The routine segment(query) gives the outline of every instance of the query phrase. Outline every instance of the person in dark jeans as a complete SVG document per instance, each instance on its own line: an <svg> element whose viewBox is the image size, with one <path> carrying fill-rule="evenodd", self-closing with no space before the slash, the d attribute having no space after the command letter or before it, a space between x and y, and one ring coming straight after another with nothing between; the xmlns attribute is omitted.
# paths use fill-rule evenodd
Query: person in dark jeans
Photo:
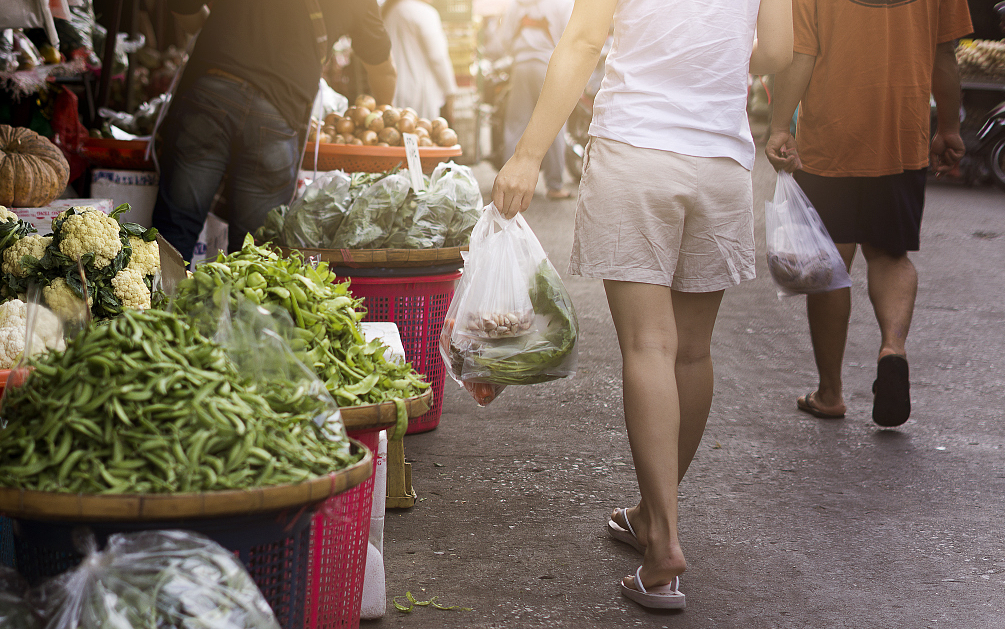
<svg viewBox="0 0 1005 629"><path fill-rule="evenodd" d="M261 226L269 210L292 199L312 106L326 57L333 43L345 34L352 38L353 51L363 63L373 95L380 104L393 101L397 74L390 56L390 41L384 28L376 0L214 0L210 12L202 0L169 0L169 6L187 31L201 31L159 134L161 138L160 185L152 223L187 261L191 259L197 239L221 182L226 178L225 194L229 208L229 249L239 248L246 234Z"/></svg>

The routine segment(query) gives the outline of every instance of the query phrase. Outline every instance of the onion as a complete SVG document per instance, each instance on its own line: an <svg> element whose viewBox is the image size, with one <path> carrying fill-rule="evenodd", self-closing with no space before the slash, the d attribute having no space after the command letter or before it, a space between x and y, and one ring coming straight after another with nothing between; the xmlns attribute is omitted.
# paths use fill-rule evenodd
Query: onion
<svg viewBox="0 0 1005 629"><path fill-rule="evenodd" d="M355 123L349 117L345 117L336 122L335 128L337 133L344 135L350 135L354 133L355 129Z"/></svg>
<svg viewBox="0 0 1005 629"><path fill-rule="evenodd" d="M396 146L400 144L401 140L401 134L395 127L386 127L378 133L378 138L381 142L385 142L389 145Z"/></svg>
<svg viewBox="0 0 1005 629"><path fill-rule="evenodd" d="M402 133L414 133L416 129L416 125L414 120L409 116L402 116L399 120L397 124L398 130Z"/></svg>
<svg viewBox="0 0 1005 629"><path fill-rule="evenodd" d="M440 146L449 147L456 145L458 140L456 132L448 127L440 131L440 132L436 139L436 143Z"/></svg>
<svg viewBox="0 0 1005 629"><path fill-rule="evenodd" d="M366 119L370 114L371 112L369 108L357 106L354 111L352 116L353 120L357 127L361 127L365 126Z"/></svg>
<svg viewBox="0 0 1005 629"><path fill-rule="evenodd" d="M385 127L394 127L398 122L400 118L400 114L398 110L393 108L387 108L383 113L383 121Z"/></svg>
<svg viewBox="0 0 1005 629"><path fill-rule="evenodd" d="M432 124L429 119L421 118L416 123L417 128L425 129L431 136L432 134L433 128Z"/></svg>
<svg viewBox="0 0 1005 629"><path fill-rule="evenodd" d="M384 127L383 117L381 113L377 112L373 112L368 115L365 121L365 127L370 130L379 133Z"/></svg>
<svg viewBox="0 0 1005 629"><path fill-rule="evenodd" d="M358 136L360 140L361 138L363 144L369 146L375 145L378 141L378 136L376 132L368 129Z"/></svg>
<svg viewBox="0 0 1005 629"><path fill-rule="evenodd" d="M356 97L354 104L358 107L363 107L371 111L376 108L377 104L375 98L368 94L361 94Z"/></svg>

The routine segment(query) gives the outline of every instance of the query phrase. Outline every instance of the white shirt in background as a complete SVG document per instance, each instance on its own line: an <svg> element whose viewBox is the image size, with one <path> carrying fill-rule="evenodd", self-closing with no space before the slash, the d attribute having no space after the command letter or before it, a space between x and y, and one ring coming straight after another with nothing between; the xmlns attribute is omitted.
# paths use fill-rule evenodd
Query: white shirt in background
<svg viewBox="0 0 1005 629"><path fill-rule="evenodd" d="M397 70L397 85L393 104L397 107L413 107L421 118L431 119L440 115L440 109L445 103L448 95L455 95L457 91L456 81L447 41L439 14L435 8L423 0L399 0L384 16L384 24L392 43L391 54Z"/></svg>
<svg viewBox="0 0 1005 629"><path fill-rule="evenodd" d="M508 55L512 56L514 64L534 60L547 64L571 17L574 0L512 0L489 43L487 52L490 57L499 58ZM525 16L534 22L546 24L548 28L523 26Z"/></svg>

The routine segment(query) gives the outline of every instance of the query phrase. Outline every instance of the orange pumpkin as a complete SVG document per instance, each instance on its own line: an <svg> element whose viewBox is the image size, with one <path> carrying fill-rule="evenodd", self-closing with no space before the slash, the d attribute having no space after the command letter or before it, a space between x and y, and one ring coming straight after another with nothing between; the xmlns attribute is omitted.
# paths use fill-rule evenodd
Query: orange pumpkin
<svg viewBox="0 0 1005 629"><path fill-rule="evenodd" d="M38 207L46 205L62 194L69 180L69 166L61 151L46 138L26 128L0 125L0 205L11 207Z"/></svg>

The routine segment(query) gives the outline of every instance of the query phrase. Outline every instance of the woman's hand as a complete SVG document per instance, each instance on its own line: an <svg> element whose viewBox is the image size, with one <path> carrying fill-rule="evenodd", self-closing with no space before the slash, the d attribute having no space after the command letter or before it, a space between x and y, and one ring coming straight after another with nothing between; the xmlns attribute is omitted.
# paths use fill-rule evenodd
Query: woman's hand
<svg viewBox="0 0 1005 629"><path fill-rule="evenodd" d="M492 191L492 200L499 212L507 219L513 218L517 213L527 210L532 199L539 178L540 162L532 159L516 155L506 162L495 178Z"/></svg>

